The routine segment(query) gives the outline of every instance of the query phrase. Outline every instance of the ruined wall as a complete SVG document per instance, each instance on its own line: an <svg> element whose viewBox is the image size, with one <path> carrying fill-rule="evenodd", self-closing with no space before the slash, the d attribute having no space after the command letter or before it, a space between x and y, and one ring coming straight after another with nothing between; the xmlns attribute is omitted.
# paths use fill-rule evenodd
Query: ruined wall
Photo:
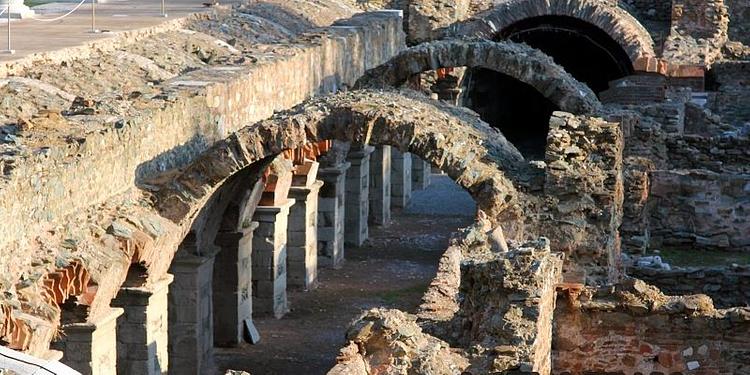
<svg viewBox="0 0 750 375"><path fill-rule="evenodd" d="M710 137L685 135L681 137L667 137L666 144L668 151L670 168L679 169L705 169L715 172L738 173L750 174L750 136L722 136Z"/></svg>
<svg viewBox="0 0 750 375"><path fill-rule="evenodd" d="M750 206L750 175L719 173L702 170L659 170L650 173L651 185L649 202L647 208L649 217L650 243L651 248L673 248L677 249L689 247L711 250L750 250L750 211L746 208Z"/></svg>
<svg viewBox="0 0 750 375"><path fill-rule="evenodd" d="M698 267L678 268L666 270L643 267L633 267L628 269L628 275L642 280L657 287L663 292L669 295L680 295L705 294L712 298L714 305L718 308L725 308L750 306L750 266L737 266L700 268Z"/></svg>
<svg viewBox="0 0 750 375"><path fill-rule="evenodd" d="M465 19L470 15L470 0L410 0L407 13L407 42L410 44L416 44L427 41L432 39L432 34L433 30L451 25L455 22Z"/></svg>
<svg viewBox="0 0 750 375"><path fill-rule="evenodd" d="M561 281L562 259L559 255L550 252L548 239L542 238L534 242L527 243L506 253L477 256L465 260L461 266L461 279L460 292L462 296L458 317L464 330L461 340L464 347L482 348L477 352L484 355L473 358L472 374L485 374L513 370L550 375L551 367L550 347L552 330L552 313L555 307L555 285Z"/></svg>
<svg viewBox="0 0 750 375"><path fill-rule="evenodd" d="M628 7L634 11L637 18L642 20L663 21L670 21L672 13L672 0L622 0Z"/></svg>
<svg viewBox="0 0 750 375"><path fill-rule="evenodd" d="M723 0L673 0L672 23L672 31L665 44L663 56L668 62L680 65L710 65L721 57L722 49L728 38L727 32L729 23L729 15Z"/></svg>
<svg viewBox="0 0 750 375"><path fill-rule="evenodd" d="M746 0L724 0L728 8L730 21L728 33L730 40L740 42L746 45L750 45L750 1Z"/></svg>
<svg viewBox="0 0 750 375"><path fill-rule="evenodd" d="M229 67L199 69L164 83L158 88L164 92L148 100L138 100L126 119L116 124L103 124L101 131L91 132L74 144L52 145L43 152L15 158L11 169L6 167L0 195L0 217L5 224L0 229L0 248L23 248L41 232L41 226L98 203L135 186L136 180L188 162L212 144L240 127L271 115L276 110L289 107L314 94L335 91L347 84L352 84L365 70L380 64L403 47L400 15L394 12L376 12L358 16L312 35L303 36L289 49L272 58L266 57L255 64ZM5 258L2 275L9 276L23 273L23 267L29 267L33 256Z"/></svg>
<svg viewBox="0 0 750 375"><path fill-rule="evenodd" d="M711 77L713 77L718 87L713 88L714 92L709 92L707 107L716 113L721 115L722 120L738 127L750 122L750 62L744 61L724 61L719 63L714 64L710 72Z"/></svg>
<svg viewBox="0 0 750 375"><path fill-rule="evenodd" d="M707 296L668 297L642 283L636 282L634 286L619 287L614 292L603 290L585 292L580 298L567 295L562 295L555 313L555 324L553 348L554 368L557 374L651 374L656 373L745 374L750 372L750 338L747 334L750 330L750 309L714 310Z"/></svg>
<svg viewBox="0 0 750 375"><path fill-rule="evenodd" d="M598 118L577 117L556 111L550 121L545 160L546 166L545 195L552 201L547 203L548 211L541 215L537 232L550 238L552 248L565 252L570 260L566 262L566 280L582 281L586 278L595 281L617 276L610 273L616 270L619 259L620 244L618 231L622 218L623 190L622 170L623 138L619 123L604 121Z"/></svg>

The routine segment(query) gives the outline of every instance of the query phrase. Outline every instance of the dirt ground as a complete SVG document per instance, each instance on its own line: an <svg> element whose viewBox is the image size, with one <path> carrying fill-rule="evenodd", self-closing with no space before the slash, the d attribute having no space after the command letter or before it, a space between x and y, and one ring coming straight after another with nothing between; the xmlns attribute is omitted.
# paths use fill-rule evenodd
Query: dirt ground
<svg viewBox="0 0 750 375"><path fill-rule="evenodd" d="M291 312L279 320L258 316L254 319L262 340L256 345L246 345L232 349L215 349L216 372L222 374L226 369L245 370L254 375L306 375L325 374L335 364L335 358L344 342L344 334L348 325L365 309L382 306L414 312L419 304L422 295L436 272L438 260L447 246L449 237L456 229L469 225L474 214L474 206L470 197L444 175L433 175L433 182L428 189L416 192L409 207L401 212L394 212L392 223L386 227L370 227L370 241L359 248L348 247L345 252L346 262L340 270L319 269L319 287L311 292L289 292Z"/></svg>

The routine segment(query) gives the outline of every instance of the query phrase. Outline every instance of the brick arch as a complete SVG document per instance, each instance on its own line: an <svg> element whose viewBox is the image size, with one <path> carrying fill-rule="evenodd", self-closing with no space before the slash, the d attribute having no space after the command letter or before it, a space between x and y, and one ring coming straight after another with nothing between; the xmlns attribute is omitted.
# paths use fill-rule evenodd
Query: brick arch
<svg viewBox="0 0 750 375"><path fill-rule="evenodd" d="M633 65L640 58L655 57L654 42L647 30L638 20L625 10L604 0L509 0L478 14L467 20L436 31L437 38L471 38L494 39L507 28L521 21L537 17L550 16L558 16L571 17L588 23L599 28L606 33L618 44L629 57Z"/></svg>
<svg viewBox="0 0 750 375"><path fill-rule="evenodd" d="M184 227L188 226L207 199L232 175L260 160L309 143L325 140L338 140L375 145L391 145L419 156L445 172L474 197L479 207L497 222L518 207L518 194L511 181L521 177L525 162L518 150L499 132L483 122L472 112L430 100L411 92L361 90L312 99L292 109L240 130L210 149L199 159L181 170L155 191L156 206L161 215Z"/></svg>
<svg viewBox="0 0 750 375"><path fill-rule="evenodd" d="M553 103L561 110L576 114L594 113L600 109L601 104L591 89L574 78L548 56L541 52L526 45L510 42L494 42L485 40L471 41L454 39L431 42L419 45L402 52L384 64L369 71L356 83L355 87L372 86L376 87L399 86L414 74L445 67L458 67L483 68L495 71L518 80L534 88Z"/></svg>

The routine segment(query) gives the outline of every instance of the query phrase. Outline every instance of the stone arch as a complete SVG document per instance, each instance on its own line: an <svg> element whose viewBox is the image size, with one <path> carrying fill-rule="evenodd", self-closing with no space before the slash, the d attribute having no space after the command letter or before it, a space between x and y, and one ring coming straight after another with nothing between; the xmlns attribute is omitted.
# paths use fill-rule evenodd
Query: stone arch
<svg viewBox="0 0 750 375"><path fill-rule="evenodd" d="M453 40L444 40L422 44L404 51L386 63L369 71L356 83L355 87L373 86L377 87L398 86L404 83L412 75L439 68L454 67L482 68L492 70L518 80L532 87L552 102L561 110L576 114L585 114L599 111L601 104L595 94L584 84L575 79L549 57L540 51L522 44L507 42Z"/></svg>
<svg viewBox="0 0 750 375"><path fill-rule="evenodd" d="M654 50L654 42L647 30L639 21L625 10L604 0L511 0L499 4L489 10L482 12L467 20L436 31L438 36L444 38L471 38L494 39L506 29L521 21L539 17L552 16L570 17L595 26L604 32L621 47L634 65L639 58L656 56Z"/></svg>
<svg viewBox="0 0 750 375"><path fill-rule="evenodd" d="M313 99L285 112L279 113L267 120L245 127L211 148L200 158L170 177L168 182L156 189L155 196L157 208L163 216L184 227L189 226L208 198L232 175L260 160L309 143L325 140L340 140L363 144L394 146L415 154L443 170L474 197L478 205L495 223L499 223L501 217L516 217L512 214L519 206L513 180L522 178L525 162L518 150L499 132L483 122L472 112L428 99L411 92L361 90Z"/></svg>

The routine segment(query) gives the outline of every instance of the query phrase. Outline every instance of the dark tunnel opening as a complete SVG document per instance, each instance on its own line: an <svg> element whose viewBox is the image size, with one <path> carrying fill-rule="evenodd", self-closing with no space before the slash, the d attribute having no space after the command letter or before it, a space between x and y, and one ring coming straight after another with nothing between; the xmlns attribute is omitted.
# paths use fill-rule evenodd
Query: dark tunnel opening
<svg viewBox="0 0 750 375"><path fill-rule="evenodd" d="M632 63L628 55L616 41L604 31L594 25L572 17L562 16L539 16L517 22L504 29L496 38L500 40L507 39L517 42L525 43L546 53L578 80L585 83L597 94L607 89L610 81L632 74Z"/></svg>
<svg viewBox="0 0 750 375"><path fill-rule="evenodd" d="M558 110L556 106L534 88L512 77L491 70L480 68L470 69L469 78L469 89L465 104L480 115L483 120L501 131L509 141L513 143L526 158L532 160L543 160L546 146L546 140L549 129L549 120L553 111Z"/></svg>

